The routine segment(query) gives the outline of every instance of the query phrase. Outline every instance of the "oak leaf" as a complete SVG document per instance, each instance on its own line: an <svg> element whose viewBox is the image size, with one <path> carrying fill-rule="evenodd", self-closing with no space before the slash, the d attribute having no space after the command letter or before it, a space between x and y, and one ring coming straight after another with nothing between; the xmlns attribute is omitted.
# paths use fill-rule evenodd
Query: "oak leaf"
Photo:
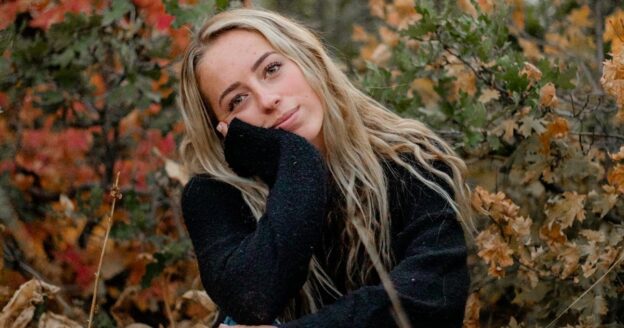
<svg viewBox="0 0 624 328"><path fill-rule="evenodd" d="M542 107L553 108L557 106L559 101L556 95L556 89L553 83L552 82L548 82L547 84L543 86L540 90L540 98L539 102Z"/></svg>
<svg viewBox="0 0 624 328"><path fill-rule="evenodd" d="M584 203L587 195L579 194L575 191L573 192L565 192L561 195L558 195L548 200L546 205L545 212L550 222L559 222L561 229L564 229L571 226L575 220L582 222L585 218Z"/></svg>
<svg viewBox="0 0 624 328"><path fill-rule="evenodd" d="M542 73L537 67L532 64L528 62L524 62L524 67L519 71L520 75L524 75L531 81L535 82L540 81L542 77Z"/></svg>
<svg viewBox="0 0 624 328"><path fill-rule="evenodd" d="M61 288L36 279L33 279L23 284L22 284L14 294L9 302L5 305L0 314L0 327L8 327L19 328L26 327L33 318L35 310L35 305L44 302L44 296L50 296L58 292Z"/></svg>
<svg viewBox="0 0 624 328"><path fill-rule="evenodd" d="M490 225L487 229L483 231L476 237L475 241L479 249L478 256L482 258L489 265L488 274L494 277L500 278L505 276L505 272L504 268L513 265L514 262L512 256L514 252L504 240L494 225Z"/></svg>

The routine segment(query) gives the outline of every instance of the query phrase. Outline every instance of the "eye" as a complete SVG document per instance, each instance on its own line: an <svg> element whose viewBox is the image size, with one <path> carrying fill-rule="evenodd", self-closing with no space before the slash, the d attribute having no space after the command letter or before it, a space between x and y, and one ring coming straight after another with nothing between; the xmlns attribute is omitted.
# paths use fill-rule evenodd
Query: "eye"
<svg viewBox="0 0 624 328"><path fill-rule="evenodd" d="M243 98L247 96L243 94L237 94L231 99L228 105L229 110L232 111L245 99Z"/></svg>
<svg viewBox="0 0 624 328"><path fill-rule="evenodd" d="M278 62L271 62L265 67L264 72L265 77L271 76L279 71L282 65L282 63Z"/></svg>

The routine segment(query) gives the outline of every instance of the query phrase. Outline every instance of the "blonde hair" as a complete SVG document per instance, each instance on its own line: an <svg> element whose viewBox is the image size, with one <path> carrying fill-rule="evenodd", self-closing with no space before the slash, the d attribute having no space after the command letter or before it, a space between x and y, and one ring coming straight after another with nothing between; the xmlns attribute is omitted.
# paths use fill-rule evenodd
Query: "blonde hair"
<svg viewBox="0 0 624 328"><path fill-rule="evenodd" d="M381 160L388 158L408 170L413 176L444 198L466 226L473 230L469 205L469 191L464 182L465 164L446 143L419 121L400 117L356 88L328 55L319 39L307 28L275 13L251 9L237 9L218 14L207 21L193 39L184 56L181 72L180 99L186 134L181 146L181 156L191 174L204 173L238 188L257 219L263 214L268 193L267 186L255 180L242 178L233 173L226 164L220 139L215 130L216 117L203 97L198 88L197 65L205 51L216 37L231 29L243 29L258 32L279 52L299 66L308 82L324 104L325 112L322 129L326 150L324 156L334 183L341 196L339 219L344 219L343 241L348 244L346 285L351 289L366 283L374 269L383 282L393 265L390 241L390 223L386 180ZM310 274L300 296L306 312L316 312L320 305L319 287L331 292L338 298L341 294L313 256L310 266ZM413 155L418 165L451 187L454 198L438 184L425 178L423 174L399 156L406 153ZM450 175L434 167L433 163L442 163L451 171ZM292 319L295 313L284 312L283 319Z"/></svg>

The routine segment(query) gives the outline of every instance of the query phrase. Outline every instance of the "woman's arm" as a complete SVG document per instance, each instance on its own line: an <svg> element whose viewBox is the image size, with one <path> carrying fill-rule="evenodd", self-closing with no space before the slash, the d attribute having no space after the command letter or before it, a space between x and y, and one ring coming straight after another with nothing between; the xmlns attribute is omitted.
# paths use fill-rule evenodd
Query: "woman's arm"
<svg viewBox="0 0 624 328"><path fill-rule="evenodd" d="M285 131L255 127L238 120L233 120L225 142L226 159L234 171L243 176L258 175L271 187L265 213L256 224L239 190L225 183L196 175L185 187L182 198L183 215L197 256L202 282L209 295L228 315L241 324L270 324L305 282L310 258L319 239L326 208L327 173L320 155L313 146L301 137Z"/></svg>
<svg viewBox="0 0 624 328"><path fill-rule="evenodd" d="M404 171L396 176L390 178L390 192L401 198L400 203L393 203L401 209L394 212L400 214L392 218L394 224L399 224L401 228L393 241L401 249L400 260L390 272L390 276L405 311L413 327L461 327L464 313L464 309L470 283L466 260L466 248L463 231L454 213L444 199ZM318 312L284 324L280 326L285 328L302 327L351 327L395 327L390 300L382 285L373 285L363 287L346 295L332 304L323 308Z"/></svg>

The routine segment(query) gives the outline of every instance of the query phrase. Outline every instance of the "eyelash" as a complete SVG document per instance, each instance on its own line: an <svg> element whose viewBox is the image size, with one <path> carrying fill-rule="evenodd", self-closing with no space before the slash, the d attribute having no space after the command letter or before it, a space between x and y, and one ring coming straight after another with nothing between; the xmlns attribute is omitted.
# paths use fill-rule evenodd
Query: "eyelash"
<svg viewBox="0 0 624 328"><path fill-rule="evenodd" d="M264 77L266 77L270 75L272 75L278 72L282 65L282 63L281 63L277 61L269 63L267 66L266 65L263 71L264 73ZM234 104L236 100L243 96L243 94L236 94L231 100L228 105L229 110L232 111L234 110L236 106L242 102L242 98L238 103ZM277 70L270 72L274 69L277 68Z"/></svg>

